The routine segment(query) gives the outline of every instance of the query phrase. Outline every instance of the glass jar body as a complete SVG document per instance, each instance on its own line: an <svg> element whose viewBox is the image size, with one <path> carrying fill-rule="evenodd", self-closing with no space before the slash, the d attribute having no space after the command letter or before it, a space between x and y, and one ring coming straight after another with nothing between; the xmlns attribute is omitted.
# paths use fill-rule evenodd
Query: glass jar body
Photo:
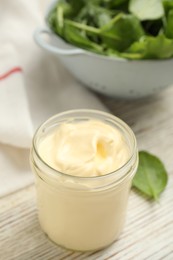
<svg viewBox="0 0 173 260"><path fill-rule="evenodd" d="M38 205L39 218L41 226L44 231L52 241L59 245L72 250L84 251L97 250L106 247L117 239L121 232L124 224L130 187L132 179L136 171L138 162L137 150L135 146L130 162L118 171L100 177L88 178L81 178L65 175L58 173L55 177L52 173L52 169L49 169L40 159L37 155L37 151L32 148L31 155L31 160L32 168L36 178L36 185ZM53 125L49 123L49 127Z"/></svg>

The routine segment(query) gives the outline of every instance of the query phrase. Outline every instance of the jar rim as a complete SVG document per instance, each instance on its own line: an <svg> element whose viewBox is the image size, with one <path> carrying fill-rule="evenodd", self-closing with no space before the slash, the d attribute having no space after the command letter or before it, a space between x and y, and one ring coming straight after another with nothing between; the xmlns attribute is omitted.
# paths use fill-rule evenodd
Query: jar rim
<svg viewBox="0 0 173 260"><path fill-rule="evenodd" d="M36 156L47 169L51 170L52 175L57 176L57 173L58 174L67 178L72 179L83 181L86 180L90 181L93 180L99 180L104 179L110 177L118 172L120 172L125 168L129 166L136 156L134 151L137 151L137 143L136 138L132 130L124 121L117 117L107 112L105 112L93 109L72 109L74 110L69 110L54 115L42 123L37 129L33 137L32 144L32 148ZM118 123L119 126L127 132L131 136L132 148L131 155L129 158L126 163L119 168L106 174L97 176L78 176L72 175L59 171L52 167L44 160L43 159L38 152L36 142L40 132L42 129L46 128L46 125L53 121L53 120L57 118L57 122L58 122L58 118L69 115L69 119L73 113L86 113L86 118L90 118L90 117L87 113L103 116L108 119L110 119L114 122ZM123 179L128 176L128 171L125 175L121 176L122 178ZM81 119L85 117L85 115L81 115ZM94 116L90 119L96 119ZM118 181L122 180L121 179L120 177L117 181ZM76 119L75 116L74 119Z"/></svg>

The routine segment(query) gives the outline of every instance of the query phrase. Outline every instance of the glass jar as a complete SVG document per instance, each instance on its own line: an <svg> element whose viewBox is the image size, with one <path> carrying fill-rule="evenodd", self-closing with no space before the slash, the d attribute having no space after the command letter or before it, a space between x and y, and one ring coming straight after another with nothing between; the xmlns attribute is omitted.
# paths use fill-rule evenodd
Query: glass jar
<svg viewBox="0 0 173 260"><path fill-rule="evenodd" d="M57 244L66 248L79 251L97 250L105 247L109 245L118 238L123 228L131 183L133 177L137 169L138 163L138 154L136 140L132 130L120 119L110 114L94 110L73 110L58 114L54 116L40 126L33 139L33 145L31 151L31 165L36 178L36 185L40 225L49 238ZM43 139L61 124L67 122L74 123L88 120L93 119L99 120L116 128L122 133L129 147L130 153L130 158L124 166L117 170L106 175L94 177L81 177L68 175L57 171L49 166L40 156L38 152L38 148Z"/></svg>

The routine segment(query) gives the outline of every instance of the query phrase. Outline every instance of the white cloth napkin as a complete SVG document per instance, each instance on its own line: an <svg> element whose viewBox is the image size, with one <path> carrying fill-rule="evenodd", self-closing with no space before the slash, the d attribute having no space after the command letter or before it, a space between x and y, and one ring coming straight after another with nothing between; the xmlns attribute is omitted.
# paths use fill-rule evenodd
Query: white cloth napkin
<svg viewBox="0 0 173 260"><path fill-rule="evenodd" d="M61 64L58 59L44 52L37 47L33 40L33 33L36 28L42 24L44 7L41 0L40 2L33 0L28 1L18 0L13 1L9 0L1 0L0 3L0 196L8 194L26 186L33 182L33 176L30 169L29 162L29 150L31 143L33 132L38 125L52 115L65 110L79 108L90 108L103 110L107 110L94 95L88 90L75 81L75 80ZM44 4L49 1L44 0Z"/></svg>

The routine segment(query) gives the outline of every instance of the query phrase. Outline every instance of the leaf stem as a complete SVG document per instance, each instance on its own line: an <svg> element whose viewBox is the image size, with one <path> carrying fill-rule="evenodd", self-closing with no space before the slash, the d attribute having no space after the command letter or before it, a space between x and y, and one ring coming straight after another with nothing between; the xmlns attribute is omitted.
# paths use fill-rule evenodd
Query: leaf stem
<svg viewBox="0 0 173 260"><path fill-rule="evenodd" d="M63 28L63 9L60 5L57 9L57 18L58 24L60 28Z"/></svg>
<svg viewBox="0 0 173 260"><path fill-rule="evenodd" d="M100 30L97 28L92 27L85 24L81 24L74 21L73 21L66 19L66 23L75 27L79 29L94 33L95 34L99 35L100 34Z"/></svg>
<svg viewBox="0 0 173 260"><path fill-rule="evenodd" d="M120 12L122 13L117 14L111 21L99 29L102 31L106 29L117 22L124 16L124 13Z"/></svg>

